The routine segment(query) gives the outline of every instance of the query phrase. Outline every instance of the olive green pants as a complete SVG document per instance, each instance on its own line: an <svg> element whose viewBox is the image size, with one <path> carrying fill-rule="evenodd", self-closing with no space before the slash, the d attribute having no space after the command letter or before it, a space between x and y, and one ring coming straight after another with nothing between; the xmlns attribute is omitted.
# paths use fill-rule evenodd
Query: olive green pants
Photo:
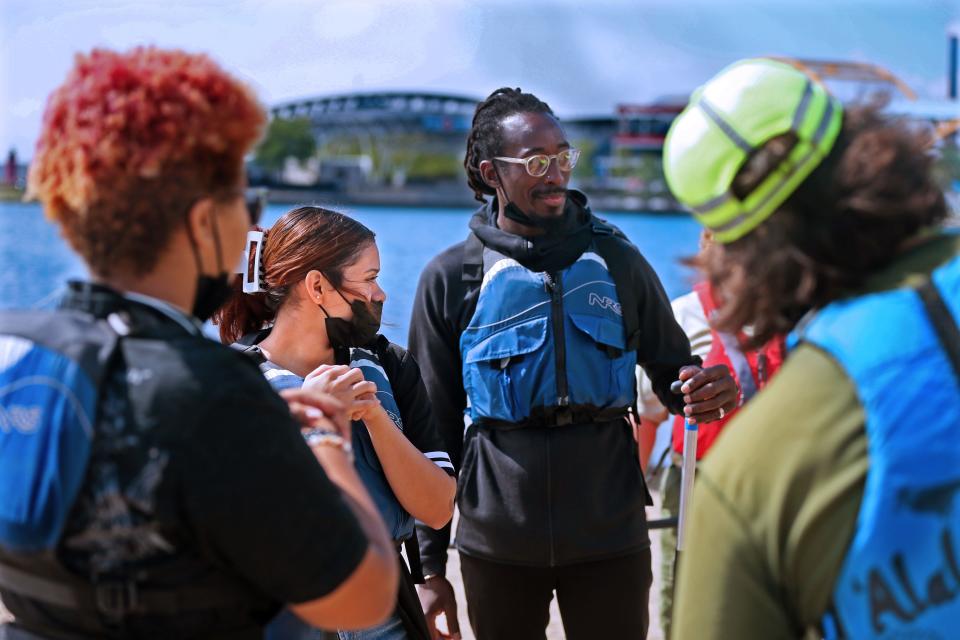
<svg viewBox="0 0 960 640"><path fill-rule="evenodd" d="M665 640L670 638L674 588L674 567L677 537L675 528L661 529L661 552L660 621ZM661 518L676 517L679 511L681 479L682 474L681 468L676 463L668 465L662 476L660 490Z"/></svg>

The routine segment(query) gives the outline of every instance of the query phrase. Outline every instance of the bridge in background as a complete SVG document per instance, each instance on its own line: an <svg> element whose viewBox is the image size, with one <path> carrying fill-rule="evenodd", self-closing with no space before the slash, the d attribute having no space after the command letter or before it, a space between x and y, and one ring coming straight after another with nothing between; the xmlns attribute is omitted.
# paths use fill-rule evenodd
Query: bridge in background
<svg viewBox="0 0 960 640"><path fill-rule="evenodd" d="M308 120L319 147L331 149L314 163L315 171L306 174L302 184L330 184L342 191L368 191L376 184L402 185L419 175L418 168L429 162L434 167L441 164L448 169L448 181L467 197L473 196L466 189L460 165L478 98L457 94L422 91L379 91L310 97L276 104L270 111L274 118ZM622 208L622 197L630 195L629 207L644 209L677 209L660 175L658 152L667 126L680 109L676 108L652 115L638 112L621 112L560 119L571 143L585 151L573 185L590 189L600 204L610 208ZM627 158L627 165L612 156L626 137L632 142L648 129L650 134L642 148L641 158ZM622 171L610 169L615 163Z"/></svg>
<svg viewBox="0 0 960 640"><path fill-rule="evenodd" d="M308 118L320 144L327 138L340 135L370 135L420 133L443 138L452 137L462 141L471 124L473 113L479 99L462 95L417 91L381 91L312 97L278 104L271 109L272 116L279 118Z"/></svg>

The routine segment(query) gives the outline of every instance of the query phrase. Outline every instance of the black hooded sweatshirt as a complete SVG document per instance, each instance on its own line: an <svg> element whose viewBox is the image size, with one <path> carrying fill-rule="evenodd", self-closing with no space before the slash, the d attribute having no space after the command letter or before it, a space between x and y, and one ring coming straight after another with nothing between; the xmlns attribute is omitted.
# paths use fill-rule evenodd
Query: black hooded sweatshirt
<svg viewBox="0 0 960 640"><path fill-rule="evenodd" d="M515 429L464 428L465 399L459 341L475 310L480 283L463 281L464 245L463 241L440 253L425 268L417 285L408 346L420 366L440 434L459 472L458 499L461 513L456 540L460 553L504 563L543 567L600 559L636 552L650 546L644 509L648 498L631 430L623 419L549 427L526 427ZM668 391L681 366L700 363L691 353L687 337L674 319L670 303L656 274L636 247L623 237L616 244L630 273L614 275L618 283L632 282L632 298L638 306L640 343L636 354L662 403L676 413L682 410L682 399ZM529 239L496 228L497 200L482 206L472 217L470 227L484 245L514 259L533 271L556 271L571 265L590 245L593 218L583 194L569 190L564 222L555 232ZM425 575L444 575L450 528L436 531L417 523Z"/></svg>

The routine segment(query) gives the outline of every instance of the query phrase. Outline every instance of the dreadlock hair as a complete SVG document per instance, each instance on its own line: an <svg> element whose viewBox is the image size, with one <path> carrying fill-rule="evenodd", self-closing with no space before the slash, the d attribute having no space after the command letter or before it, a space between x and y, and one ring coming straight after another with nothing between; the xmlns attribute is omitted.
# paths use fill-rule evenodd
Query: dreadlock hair
<svg viewBox="0 0 960 640"><path fill-rule="evenodd" d="M532 94L522 92L520 88L515 89L504 87L496 90L476 107L467 141L464 167L467 173L468 184L474 192L476 201L486 202L485 195L495 195L496 191L484 181L479 168L481 161L490 160L502 152L502 121L509 116L521 113L543 113L554 116L550 106Z"/></svg>

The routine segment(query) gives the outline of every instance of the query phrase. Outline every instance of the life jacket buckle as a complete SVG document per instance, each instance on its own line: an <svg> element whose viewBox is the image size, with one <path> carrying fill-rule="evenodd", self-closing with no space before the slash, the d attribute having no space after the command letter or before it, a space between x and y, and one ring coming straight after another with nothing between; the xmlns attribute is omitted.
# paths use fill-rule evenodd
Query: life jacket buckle
<svg viewBox="0 0 960 640"><path fill-rule="evenodd" d="M605 354L611 359L618 359L624 354L623 350L618 348L611 345L598 345Z"/></svg>
<svg viewBox="0 0 960 640"><path fill-rule="evenodd" d="M94 589L95 599L97 609L106 616L113 619L119 619L139 608L139 602L136 584L131 581L110 581L97 584Z"/></svg>
<svg viewBox="0 0 960 640"><path fill-rule="evenodd" d="M594 222L592 225L592 231L595 235L608 236L614 236L614 230L607 224L600 223Z"/></svg>
<svg viewBox="0 0 960 640"><path fill-rule="evenodd" d="M564 396L559 399L558 407L554 413L554 422L555 426L565 426L573 424L574 418L572 409L569 405L569 398Z"/></svg>

